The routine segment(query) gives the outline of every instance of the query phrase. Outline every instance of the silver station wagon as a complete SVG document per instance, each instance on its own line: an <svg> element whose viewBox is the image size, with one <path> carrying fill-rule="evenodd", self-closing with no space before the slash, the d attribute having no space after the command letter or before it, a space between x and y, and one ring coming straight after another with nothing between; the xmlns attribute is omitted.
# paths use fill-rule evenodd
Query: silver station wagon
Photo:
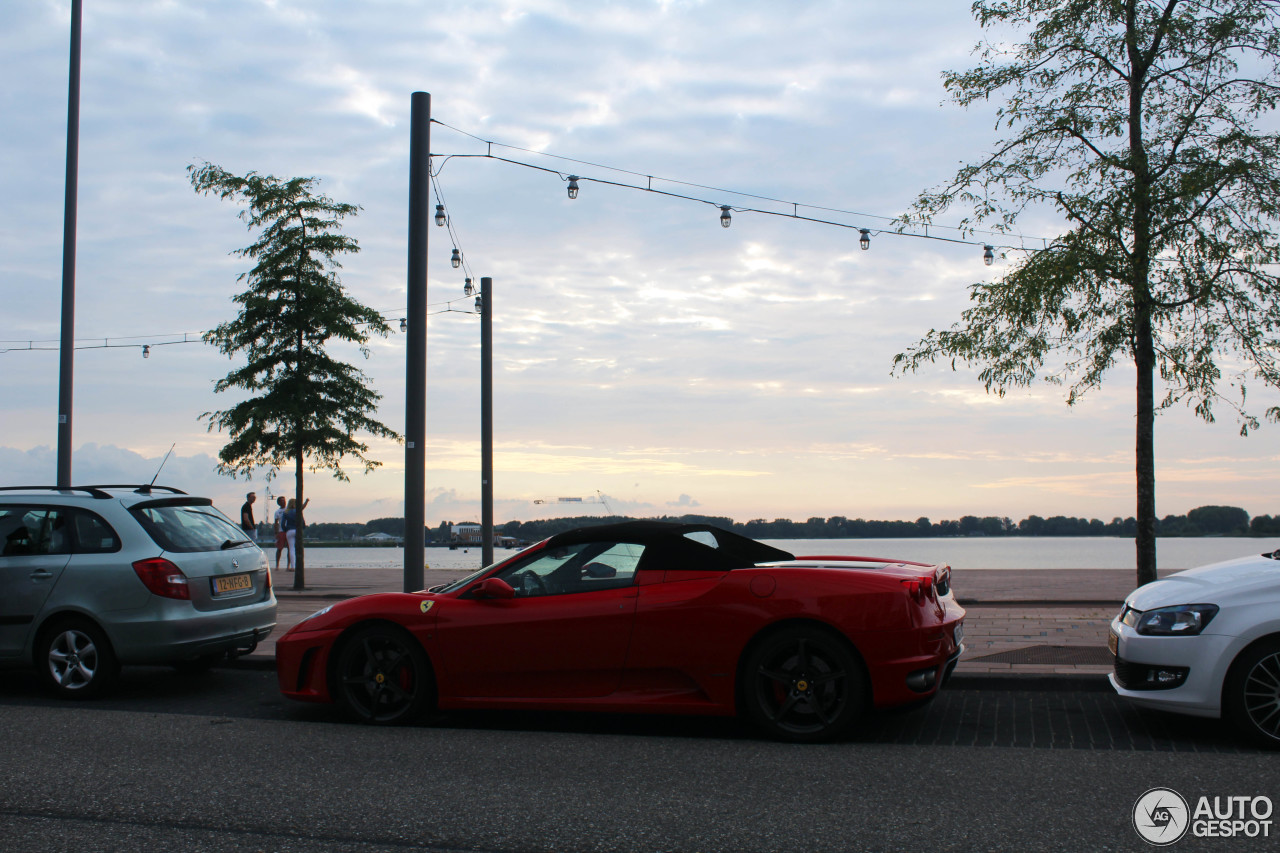
<svg viewBox="0 0 1280 853"><path fill-rule="evenodd" d="M206 668L225 656L248 653L275 628L277 606L266 557L234 522L214 508L210 499L194 497L172 487L146 486L22 487L0 487L0 664L35 665L47 685L66 698L86 698L100 693L114 681L122 664L171 664L190 669Z"/></svg>

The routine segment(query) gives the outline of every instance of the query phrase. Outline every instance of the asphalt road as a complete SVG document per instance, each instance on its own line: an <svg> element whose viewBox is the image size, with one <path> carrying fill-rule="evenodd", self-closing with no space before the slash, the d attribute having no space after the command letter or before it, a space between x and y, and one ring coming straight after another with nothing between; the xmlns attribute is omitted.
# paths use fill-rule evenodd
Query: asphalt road
<svg viewBox="0 0 1280 853"><path fill-rule="evenodd" d="M850 742L818 746L791 746L759 740L731 721L622 716L527 714L453 714L413 728L377 729L346 724L326 708L287 703L277 695L272 671L226 669L191 677L160 668L127 670L121 689L109 699L83 704L48 700L28 673L0 672L0 773L0 850L385 851L751 851L1148 850L1131 825L1133 804L1147 789L1166 785L1188 798L1266 795L1280 802L1280 756L1245 749L1216 724L1133 710L1104 691L952 690L922 710L872 716ZM1186 837L1169 850L1273 850L1275 840Z"/></svg>

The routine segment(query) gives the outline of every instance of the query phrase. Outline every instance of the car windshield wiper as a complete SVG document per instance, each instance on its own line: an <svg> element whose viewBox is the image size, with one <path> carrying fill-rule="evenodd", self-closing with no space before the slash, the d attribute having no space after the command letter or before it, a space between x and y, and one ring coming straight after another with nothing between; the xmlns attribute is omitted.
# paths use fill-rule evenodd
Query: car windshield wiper
<svg viewBox="0 0 1280 853"><path fill-rule="evenodd" d="M246 544L253 544L248 540L234 540L228 539L223 542L221 546L221 550L225 550L231 548L240 547Z"/></svg>

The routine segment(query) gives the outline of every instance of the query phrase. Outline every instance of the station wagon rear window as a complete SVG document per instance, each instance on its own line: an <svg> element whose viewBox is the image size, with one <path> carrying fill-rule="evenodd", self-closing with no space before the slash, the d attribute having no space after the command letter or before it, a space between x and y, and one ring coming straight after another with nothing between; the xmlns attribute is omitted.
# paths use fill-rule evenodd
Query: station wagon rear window
<svg viewBox="0 0 1280 853"><path fill-rule="evenodd" d="M153 540L165 551L184 553L215 551L254 545L236 524L209 504L189 501L165 500L133 506L130 510Z"/></svg>

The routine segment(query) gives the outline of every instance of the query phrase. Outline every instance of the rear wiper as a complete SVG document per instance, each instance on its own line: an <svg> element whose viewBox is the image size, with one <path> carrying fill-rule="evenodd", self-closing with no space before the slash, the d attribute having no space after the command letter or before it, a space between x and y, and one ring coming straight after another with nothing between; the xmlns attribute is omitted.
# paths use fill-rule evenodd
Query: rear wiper
<svg viewBox="0 0 1280 853"><path fill-rule="evenodd" d="M231 540L229 539L224 541L220 547L222 551L231 548L240 547L245 544L252 544L247 540Z"/></svg>

